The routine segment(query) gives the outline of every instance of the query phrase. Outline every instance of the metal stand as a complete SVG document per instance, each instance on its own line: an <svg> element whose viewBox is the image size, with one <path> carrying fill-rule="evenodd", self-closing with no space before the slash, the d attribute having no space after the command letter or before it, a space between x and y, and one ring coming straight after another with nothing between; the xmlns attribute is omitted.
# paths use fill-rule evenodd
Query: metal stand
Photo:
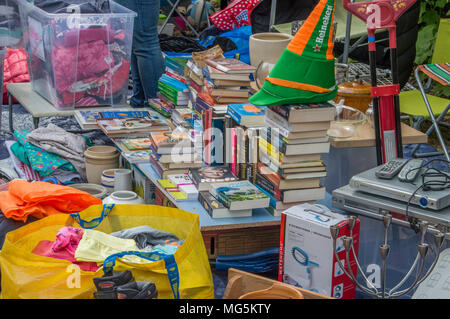
<svg viewBox="0 0 450 319"><path fill-rule="evenodd" d="M419 226L421 238L418 246L418 253L411 267L407 273L397 285L388 291L386 287L387 260L390 252L390 246L387 241L388 232L392 219L392 214L386 213L383 217L383 221L385 229L384 241L379 247L380 254L382 259L381 272L382 279L381 284L381 289L377 289L366 277L357 258L353 243L353 229L356 223L357 216L349 216L349 227L350 231L349 236L344 236L343 241L346 254L346 263L347 269L342 263L337 254L336 246L340 228L337 226L331 226L330 231L333 241L333 251L339 266L348 277L365 293L376 299L388 299L397 298L403 296L414 289L428 277L433 270L439 258L442 245L446 235L440 230L434 231L434 244L436 252L435 257L432 264L426 273L422 276L424 272L424 266L429 247L424 241L428 228L428 222L422 221ZM357 272L360 272L364 280L365 286L357 280L357 273L354 274L349 266L350 264L350 253L353 254L357 267ZM403 286L419 263L419 269L417 275L413 282L408 288L398 291Z"/></svg>

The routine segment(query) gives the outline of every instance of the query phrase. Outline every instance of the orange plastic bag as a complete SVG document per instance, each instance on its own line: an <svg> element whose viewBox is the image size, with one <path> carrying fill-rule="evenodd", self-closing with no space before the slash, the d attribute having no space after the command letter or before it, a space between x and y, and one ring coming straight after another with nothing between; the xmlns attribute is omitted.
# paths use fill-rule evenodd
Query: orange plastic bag
<svg viewBox="0 0 450 319"><path fill-rule="evenodd" d="M33 182L18 179L10 182L8 191L0 192L0 209L7 218L11 218L17 220L26 221L29 214L39 219L51 215L61 213L72 213L82 211L92 205L98 205L102 203L101 199L94 197L86 192L66 186L37 181Z"/></svg>

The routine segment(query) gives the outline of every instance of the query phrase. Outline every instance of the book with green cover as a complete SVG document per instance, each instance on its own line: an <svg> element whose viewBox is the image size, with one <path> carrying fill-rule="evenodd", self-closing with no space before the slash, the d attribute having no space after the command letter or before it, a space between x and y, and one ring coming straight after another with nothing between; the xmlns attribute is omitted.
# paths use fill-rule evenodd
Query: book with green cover
<svg viewBox="0 0 450 319"><path fill-rule="evenodd" d="M214 183L210 185L209 192L223 204L231 210L236 210L260 208L265 208L269 206L270 202L270 198L248 180L239 181L226 183Z"/></svg>

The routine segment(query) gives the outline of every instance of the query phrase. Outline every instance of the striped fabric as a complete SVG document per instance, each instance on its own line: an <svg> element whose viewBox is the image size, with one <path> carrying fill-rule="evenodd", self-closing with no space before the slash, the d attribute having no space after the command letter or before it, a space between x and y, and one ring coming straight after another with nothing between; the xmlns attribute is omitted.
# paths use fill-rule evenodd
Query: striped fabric
<svg viewBox="0 0 450 319"><path fill-rule="evenodd" d="M449 85L450 83L450 63L443 63L439 64L430 64L420 65L419 67L422 72L426 74L434 80L442 84L443 85Z"/></svg>

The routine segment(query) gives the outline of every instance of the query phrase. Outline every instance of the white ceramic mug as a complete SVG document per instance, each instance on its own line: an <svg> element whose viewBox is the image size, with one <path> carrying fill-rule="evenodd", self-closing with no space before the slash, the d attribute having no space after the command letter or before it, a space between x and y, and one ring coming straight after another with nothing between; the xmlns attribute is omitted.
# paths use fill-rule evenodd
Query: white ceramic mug
<svg viewBox="0 0 450 319"><path fill-rule="evenodd" d="M131 191L132 189L132 171L129 169L116 169L114 172L114 191Z"/></svg>

